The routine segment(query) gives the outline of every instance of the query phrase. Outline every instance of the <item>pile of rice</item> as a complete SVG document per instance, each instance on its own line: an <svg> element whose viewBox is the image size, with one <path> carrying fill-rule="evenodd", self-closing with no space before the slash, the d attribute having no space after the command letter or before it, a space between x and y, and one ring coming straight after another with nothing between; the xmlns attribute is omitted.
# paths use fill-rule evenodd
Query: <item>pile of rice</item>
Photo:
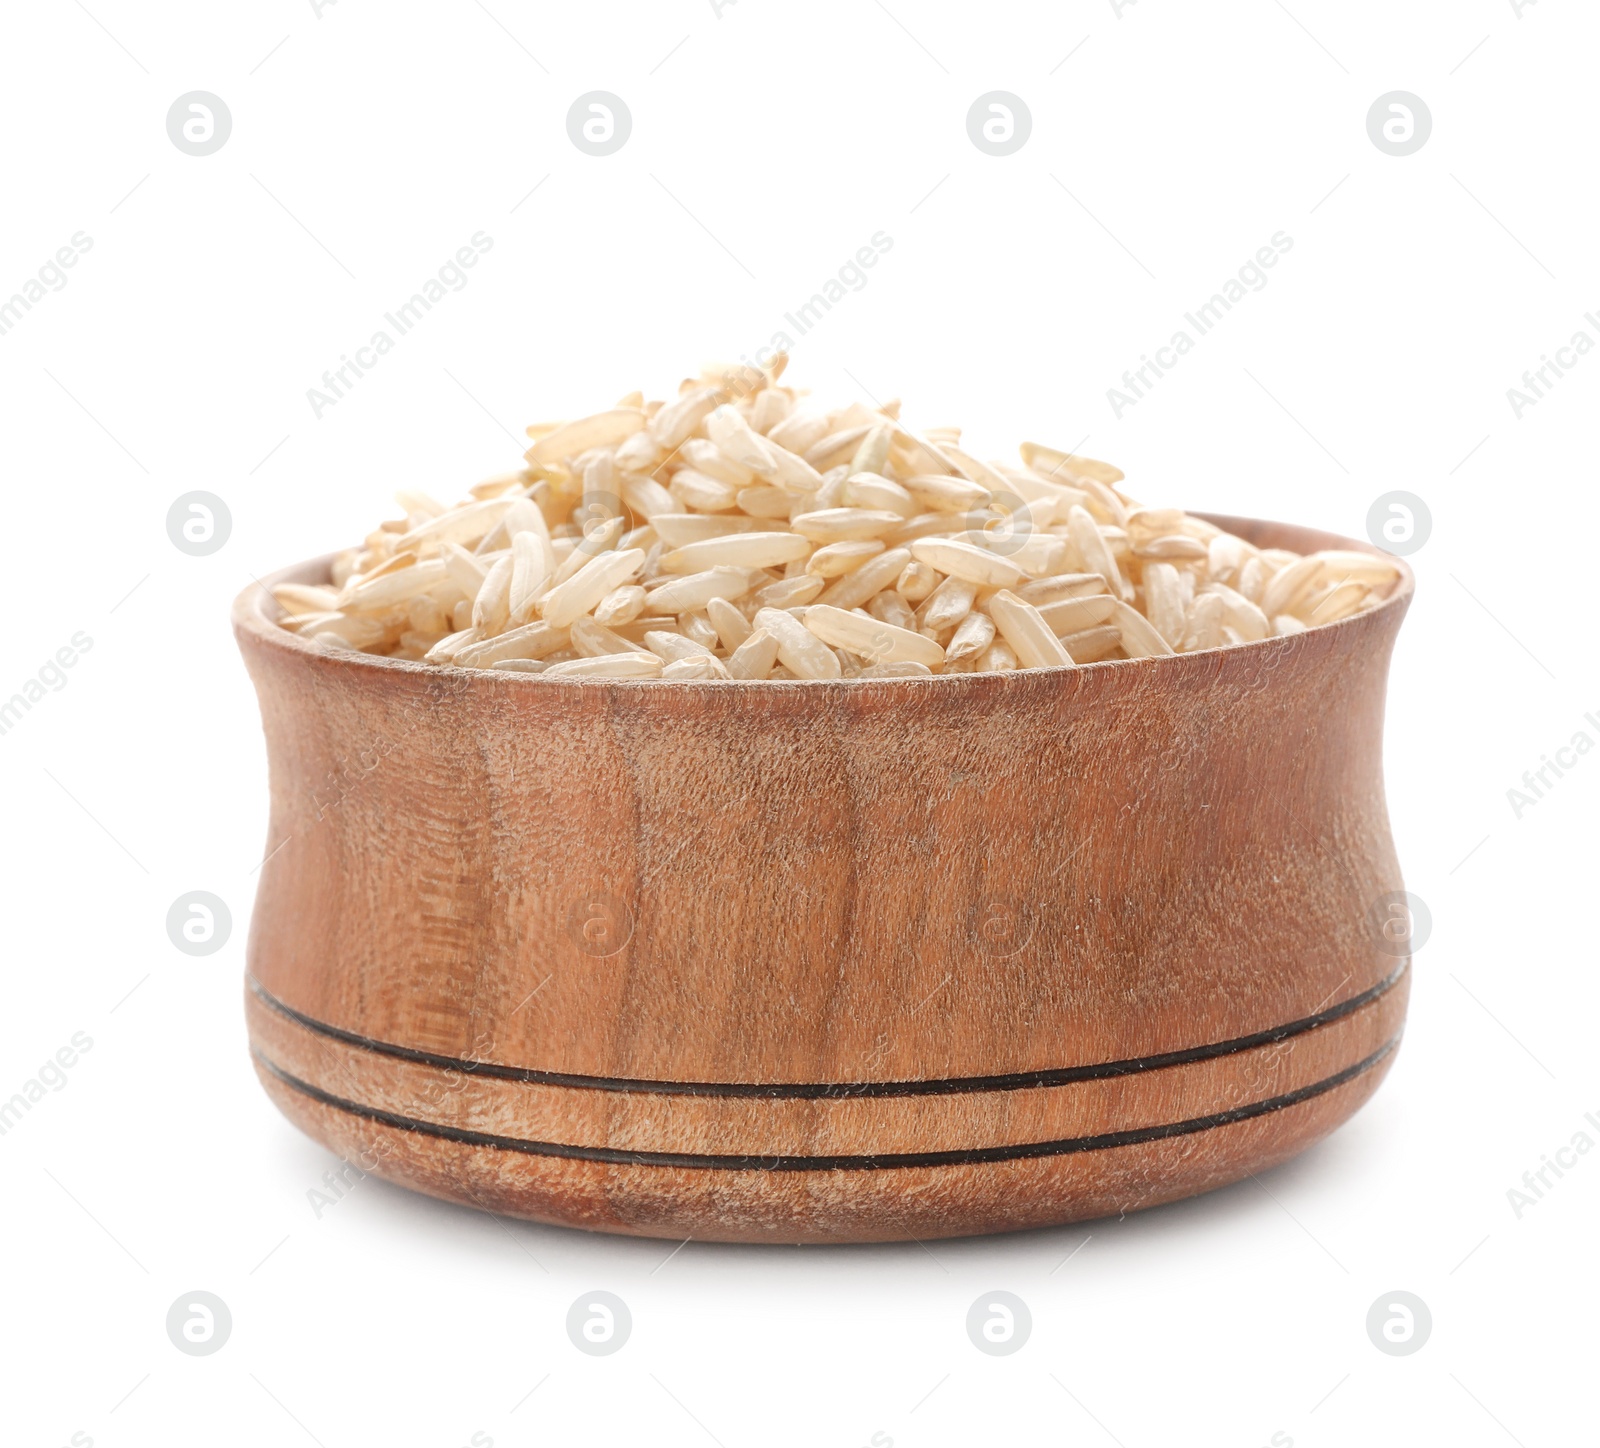
<svg viewBox="0 0 1600 1448"><path fill-rule="evenodd" d="M1401 577L1392 559L1360 552L1264 550L1178 509L1145 507L1125 494L1121 471L1105 463L1025 441L1019 463L981 462L961 449L959 427L907 428L897 403L824 409L782 382L786 357L766 367L709 366L664 404L631 392L610 409L577 421L531 425L526 468L479 484L451 508L415 491L397 494L403 513L336 558L328 585L279 584L280 626L326 647L443 666L499 669L556 678L740 680L878 678L1061 667L1238 645L1338 621L1382 602Z"/></svg>

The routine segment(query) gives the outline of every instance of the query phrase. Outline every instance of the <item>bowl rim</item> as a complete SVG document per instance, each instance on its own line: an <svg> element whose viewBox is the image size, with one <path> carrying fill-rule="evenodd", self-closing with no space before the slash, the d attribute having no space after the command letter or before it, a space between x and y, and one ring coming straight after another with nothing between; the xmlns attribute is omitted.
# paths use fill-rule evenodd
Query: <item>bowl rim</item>
<svg viewBox="0 0 1600 1448"><path fill-rule="evenodd" d="M573 689L612 694L633 692L705 699L705 692L734 690L738 697L795 697L801 692L817 698L835 698L844 689L852 699L905 694L908 689L1009 690L1043 687L1063 679L1101 676L1106 671L1142 670L1151 679L1174 669L1210 669L1229 659L1254 662L1266 651L1292 652L1307 646L1307 639L1334 639L1381 619L1396 626L1415 593L1415 575L1405 559L1367 542L1305 526L1237 515L1197 512L1192 515L1253 542L1252 534L1298 538L1310 546L1295 549L1306 553L1327 549L1360 552L1390 560L1399 568L1399 581L1389 597L1371 609L1293 634L1169 655L997 672L867 679L683 680L563 677L555 680L511 670L480 669L371 655L353 650L328 650L280 626L271 612L279 609L269 590L283 582L307 582L326 574L338 551L280 568L242 589L232 603L231 619L236 634L307 660L342 669L371 670L426 680L473 681L516 688Z"/></svg>

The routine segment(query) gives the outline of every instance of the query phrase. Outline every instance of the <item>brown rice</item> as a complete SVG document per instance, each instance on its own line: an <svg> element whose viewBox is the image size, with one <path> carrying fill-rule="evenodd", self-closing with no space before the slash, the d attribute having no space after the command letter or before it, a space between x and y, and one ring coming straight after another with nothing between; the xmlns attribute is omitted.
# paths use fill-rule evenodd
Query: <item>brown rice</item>
<svg viewBox="0 0 1600 1448"><path fill-rule="evenodd" d="M325 647L445 666L487 668L554 678L725 680L888 678L1059 667L1235 646L1335 622L1376 606L1398 586L1401 568L1389 557L1339 549L1305 555L1259 547L1175 508L1147 507L1128 496L1113 465L1023 442L1020 464L980 461L961 450L959 428L914 432L901 421L899 403L822 409L782 382L786 357L765 368L711 366L682 383L672 402L641 402L637 393L588 418L532 426L523 470L478 484L453 508L411 490L398 495L402 513L335 558L327 584L283 584L274 589L282 627Z"/></svg>

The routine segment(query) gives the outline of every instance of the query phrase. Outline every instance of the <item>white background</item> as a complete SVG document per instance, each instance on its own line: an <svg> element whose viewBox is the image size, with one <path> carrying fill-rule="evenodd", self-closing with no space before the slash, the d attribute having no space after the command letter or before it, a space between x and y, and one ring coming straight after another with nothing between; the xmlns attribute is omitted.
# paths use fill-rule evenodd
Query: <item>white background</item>
<svg viewBox="0 0 1600 1448"><path fill-rule="evenodd" d="M1595 13L1571 0L1394 4L1321 0L953 5L871 0L539 6L521 0L217 4L58 3L7 9L0 296L18 288L80 229L94 247L1 341L7 577L0 694L9 697L78 629L94 647L1 741L7 1000L0 1018L0 1098L81 1030L94 1046L0 1143L4 1324L0 1438L11 1444L460 1444L941 1445L1565 1444L1592 1437L1597 1151L1517 1217L1506 1193L1597 1115L1593 827L1600 758L1590 754L1519 820L1505 792L1600 712L1592 579L1599 512L1591 429L1600 357L1587 357L1519 420L1505 392L1600 307L1593 180ZM635 385L662 396L703 359L751 353L876 231L894 248L794 351L791 377L832 398L904 396L911 420L963 424L981 456L1030 436L1118 461L1136 497L1362 533L1371 500L1395 487L1423 496L1434 519L1394 666L1385 754L1391 809L1407 883L1433 910L1402 1055L1374 1101L1330 1140L1256 1183L1138 1216L998 1239L832 1250L670 1245L508 1224L366 1180L317 1218L306 1196L335 1161L278 1117L251 1075L241 1017L243 948L268 798L255 702L226 626L228 600L257 574L359 539L402 485L448 496L518 460L524 423L596 410ZM305 391L480 229L495 245L448 299L319 421ZM1280 229L1295 245L1241 306L1119 421L1105 391ZM633 1339L612 1358L580 1356L562 1325L574 1296L603 1287L629 1302ZM170 902L200 888L230 903L233 938L209 959L178 954L163 926ZM197 1287L230 1304L233 1336L214 1357L182 1356L164 1333L168 1304ZM1031 1305L1033 1338L1013 1357L980 1355L963 1330L969 1303L1002 1288ZM168 505L195 487L226 499L234 532L213 557L185 557L166 538ZM581 155L564 127L571 100L597 88L625 98L634 133L611 158ZM1390 1358L1366 1338L1368 1305L1394 1288L1421 1295L1435 1324L1422 1352ZM1034 132L1013 157L980 154L964 128L972 99L1000 88L1026 100ZM1434 133L1414 156L1388 157L1367 138L1368 106L1396 88L1425 98ZM220 94L234 117L228 144L198 159L168 141L167 108L195 88Z"/></svg>

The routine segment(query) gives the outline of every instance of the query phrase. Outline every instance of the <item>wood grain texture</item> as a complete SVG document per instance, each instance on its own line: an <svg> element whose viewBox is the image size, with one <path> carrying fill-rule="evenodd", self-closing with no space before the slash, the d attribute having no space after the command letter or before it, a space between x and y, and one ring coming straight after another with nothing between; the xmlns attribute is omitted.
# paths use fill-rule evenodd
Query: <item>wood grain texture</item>
<svg viewBox="0 0 1600 1448"><path fill-rule="evenodd" d="M1208 1189L1294 1154L1354 1111L1390 1066L1410 978L1373 926L1373 902L1402 887L1382 800L1381 731L1387 661L1413 586L1407 572L1395 597L1373 612L1306 634L1225 650L1056 671L860 683L558 682L325 653L274 627L269 598L254 586L235 603L235 630L260 697L271 769L272 821L249 943L251 1043L265 1087L293 1121L338 1151L365 1153L378 1173L436 1195L546 1221L697 1240L868 1240L992 1231L1129 1209ZM1216 518L1266 547L1365 547L1304 529ZM1046 1149L1051 1154L909 1166L896 1157ZM321 578L326 560L279 576Z"/></svg>

